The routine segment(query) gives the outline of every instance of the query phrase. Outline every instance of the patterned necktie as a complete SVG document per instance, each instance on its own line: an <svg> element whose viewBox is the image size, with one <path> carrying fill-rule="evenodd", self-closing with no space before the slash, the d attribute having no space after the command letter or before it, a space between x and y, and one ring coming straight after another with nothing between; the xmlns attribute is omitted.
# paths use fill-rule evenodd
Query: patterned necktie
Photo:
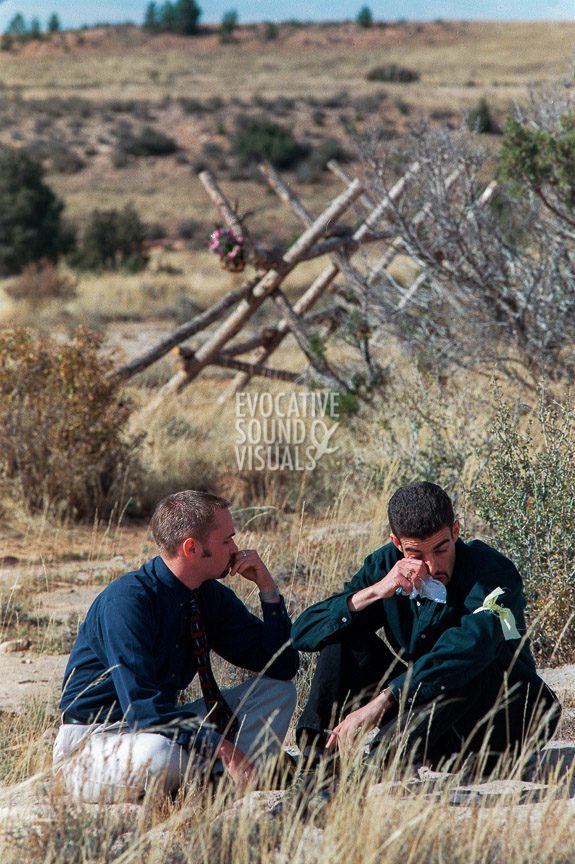
<svg viewBox="0 0 575 864"><path fill-rule="evenodd" d="M220 734L225 734L226 738L233 740L238 732L238 721L223 696L215 679L210 660L210 651L206 631L202 619L198 595L196 590L191 590L191 635L193 646L193 652L197 659L197 670L204 699L208 713L207 720L212 723Z"/></svg>

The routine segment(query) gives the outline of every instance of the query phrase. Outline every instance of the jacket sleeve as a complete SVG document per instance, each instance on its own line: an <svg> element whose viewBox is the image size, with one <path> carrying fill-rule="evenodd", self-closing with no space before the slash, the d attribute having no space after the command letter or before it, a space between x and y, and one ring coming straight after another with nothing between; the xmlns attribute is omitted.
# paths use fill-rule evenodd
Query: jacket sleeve
<svg viewBox="0 0 575 864"><path fill-rule="evenodd" d="M497 587L503 588L505 593L499 598L498 604L513 611L520 633L525 631L523 612L525 605L521 577L510 561L507 565L491 569L476 580L464 601L465 611L458 626L451 627L442 634L429 652L415 661L408 671L393 679L388 685L398 699L403 691L411 703L430 701L440 695L461 688L475 677L506 650L512 657L523 646L523 640L505 641L502 625L498 616L489 611L474 612L481 607L488 594Z"/></svg>
<svg viewBox="0 0 575 864"><path fill-rule="evenodd" d="M383 623L382 604L374 604L360 613L351 613L348 607L348 600L358 591L379 581L390 569L389 563L381 553L382 549L369 554L358 572L344 586L343 590L311 606L298 617L292 626L292 637L295 648L302 651L317 651L344 630L353 626L364 626L375 632Z"/></svg>
<svg viewBox="0 0 575 864"><path fill-rule="evenodd" d="M226 586L217 583L208 587L212 593L205 605L207 626L210 645L215 652L234 665L281 680L290 680L297 672L299 665L298 653L291 644L291 622L282 597L279 603L261 603L263 620L251 613L237 595Z"/></svg>

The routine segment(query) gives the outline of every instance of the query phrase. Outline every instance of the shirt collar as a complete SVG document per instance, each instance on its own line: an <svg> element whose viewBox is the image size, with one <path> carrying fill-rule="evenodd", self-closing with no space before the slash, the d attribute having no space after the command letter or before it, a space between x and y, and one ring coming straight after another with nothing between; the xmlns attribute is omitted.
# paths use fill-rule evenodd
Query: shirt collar
<svg viewBox="0 0 575 864"><path fill-rule="evenodd" d="M167 587L175 594L177 599L181 601L189 601L191 590L175 576L160 556L156 556L150 563L152 571L161 583Z"/></svg>
<svg viewBox="0 0 575 864"><path fill-rule="evenodd" d="M467 565L466 561L467 555L467 545L461 538L457 538L455 545L456 552L453 572L450 580L447 586L449 597L454 599L460 594L464 595L464 589L465 577L467 570Z"/></svg>

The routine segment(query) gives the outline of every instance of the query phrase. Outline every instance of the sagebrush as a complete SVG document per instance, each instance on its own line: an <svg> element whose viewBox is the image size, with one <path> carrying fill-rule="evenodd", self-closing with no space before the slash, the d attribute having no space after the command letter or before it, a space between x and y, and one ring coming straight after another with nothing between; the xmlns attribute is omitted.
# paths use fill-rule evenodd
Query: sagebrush
<svg viewBox="0 0 575 864"><path fill-rule="evenodd" d="M484 519L492 533L496 545L512 559L523 576L528 604L527 612L536 656L543 662L572 661L575 657L575 548L572 540L575 535L575 415L572 406L549 402L543 393L538 406L525 423L520 407L502 402L493 423L491 432L493 439L490 457L473 491L478 514Z"/></svg>
<svg viewBox="0 0 575 864"><path fill-rule="evenodd" d="M15 328L0 331L0 478L5 490L22 501L30 512L49 511L86 519L110 510L121 497L122 484L134 461L133 447L123 436L130 409L110 374L113 360L100 353L101 337L84 329L78 330L71 342L63 343L34 334L29 328Z"/></svg>

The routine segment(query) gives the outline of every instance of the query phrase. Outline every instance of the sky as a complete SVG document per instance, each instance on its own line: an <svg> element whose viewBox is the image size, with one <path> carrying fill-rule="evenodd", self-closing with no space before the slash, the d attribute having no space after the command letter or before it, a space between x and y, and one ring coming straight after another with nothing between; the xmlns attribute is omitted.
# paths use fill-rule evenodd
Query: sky
<svg viewBox="0 0 575 864"><path fill-rule="evenodd" d="M369 0L293 0L288 4L283 0L196 0L203 11L201 22L208 23L219 22L224 12L234 8L238 13L240 22L294 19L305 20L332 20L353 19L364 4L369 6L375 19L396 20L402 18L411 20L458 19L533 20L575 20L575 0L389 0L373 2ZM147 0L56 0L0 0L0 32L4 31L15 14L21 12L27 20L37 16L44 28L50 14L56 11L64 28L105 21L111 23L130 20L141 24Z"/></svg>

